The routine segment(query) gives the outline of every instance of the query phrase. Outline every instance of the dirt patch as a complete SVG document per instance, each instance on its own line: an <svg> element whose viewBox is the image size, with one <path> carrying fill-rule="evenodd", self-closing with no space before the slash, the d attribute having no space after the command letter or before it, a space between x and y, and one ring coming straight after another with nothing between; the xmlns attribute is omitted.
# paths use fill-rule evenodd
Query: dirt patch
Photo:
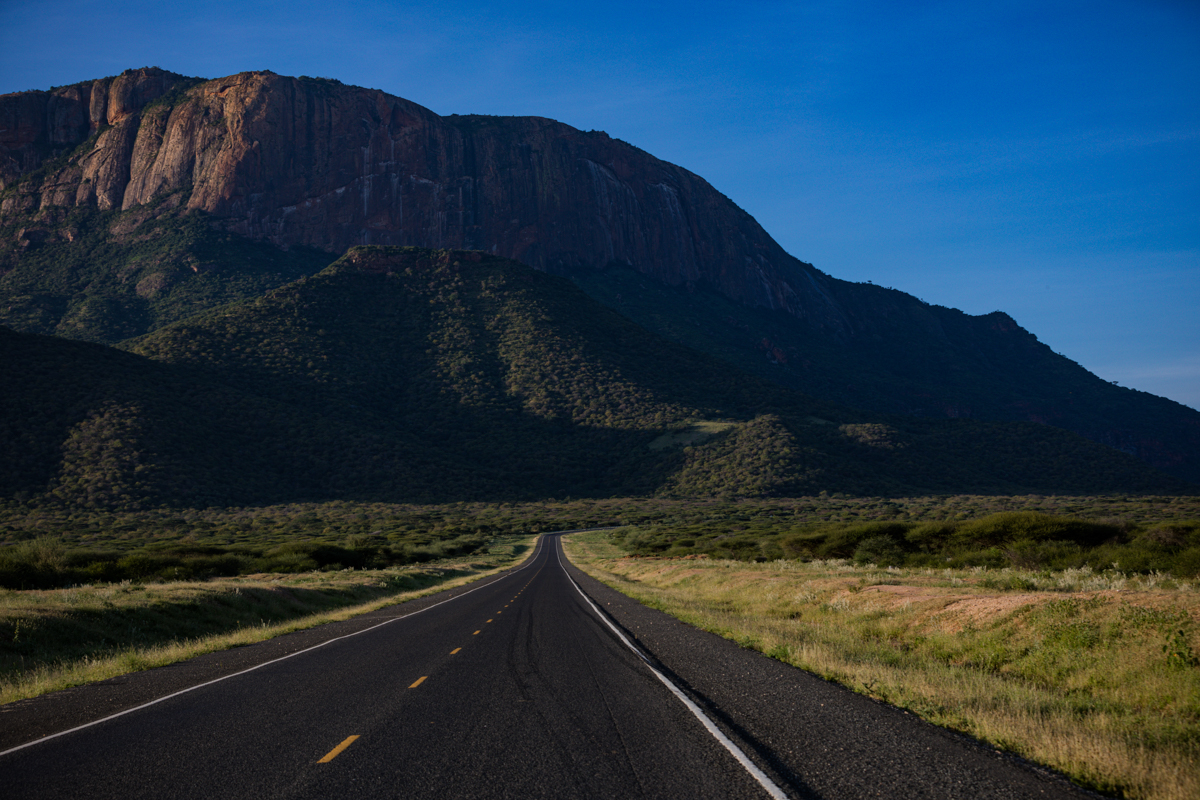
<svg viewBox="0 0 1200 800"><path fill-rule="evenodd" d="M928 587L905 585L876 585L862 588L861 595L881 595L894 601L892 604L897 605L905 603L915 603L933 600L946 600L960 595L948 596L943 593L938 593Z"/></svg>
<svg viewBox="0 0 1200 800"><path fill-rule="evenodd" d="M664 433L649 444L650 450L659 450L670 447L683 447L701 443L715 435L721 433L730 428L735 427L734 423L727 423L708 421L693 424L689 429Z"/></svg>
<svg viewBox="0 0 1200 800"><path fill-rule="evenodd" d="M932 617L930 621L935 623L943 630L950 633L958 632L969 626L993 622L999 617L1010 614L1025 606L1044 603L1052 598L1042 594L978 595L963 597L953 602Z"/></svg>
<svg viewBox="0 0 1200 800"><path fill-rule="evenodd" d="M928 616L926 622L947 633L957 633L967 627L995 621L999 617L1010 614L1025 606L1044 602L1053 598L1045 593L997 594L972 594L949 591L940 591L933 587L906 585L874 585L861 590L859 597L871 597L886 607L895 608L910 604L941 601L945 605Z"/></svg>

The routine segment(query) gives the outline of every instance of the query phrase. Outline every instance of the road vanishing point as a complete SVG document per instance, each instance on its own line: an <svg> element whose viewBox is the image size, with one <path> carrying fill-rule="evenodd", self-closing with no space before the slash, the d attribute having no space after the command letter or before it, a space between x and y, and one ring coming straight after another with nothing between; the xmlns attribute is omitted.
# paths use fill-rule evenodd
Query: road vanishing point
<svg viewBox="0 0 1200 800"><path fill-rule="evenodd" d="M0 794L5 798L604 798L1070 798L1095 797L1050 772L651 610L586 576L564 558L559 534L546 534L525 564L494 577L348 620L165 667L0 707Z"/></svg>

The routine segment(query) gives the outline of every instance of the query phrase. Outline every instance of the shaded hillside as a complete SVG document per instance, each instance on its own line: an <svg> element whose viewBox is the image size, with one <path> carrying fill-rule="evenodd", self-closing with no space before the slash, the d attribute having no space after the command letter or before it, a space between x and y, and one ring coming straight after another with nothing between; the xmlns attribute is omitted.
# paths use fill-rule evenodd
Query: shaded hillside
<svg viewBox="0 0 1200 800"><path fill-rule="evenodd" d="M283 287L258 301L221 309L163 330L128 345L152 358L206 368L225 381L287 401L319 403L432 437L431 446L473 457L481 452L510 463L549 429L566 442L560 452L548 440L537 445L556 453L554 471L569 494L603 493L615 487L690 495L737 494L791 494L820 491L904 492L916 487L944 490L1049 490L1074 491L1149 490L1155 480L1133 460L1045 426L925 422L867 415L816 401L737 371L714 359L664 341L592 301L569 283L481 253L358 248L317 276ZM678 441L650 448L668 428L677 431ZM537 462L520 467L530 476L539 475ZM610 470L630 468L645 472L619 475ZM584 432L596 442L569 439Z"/></svg>
<svg viewBox="0 0 1200 800"><path fill-rule="evenodd" d="M257 251L240 239L198 239L165 248L161 268L146 251L187 221L285 248L308 245L337 255L353 244L381 244L476 248L576 278L595 297L664 335L830 401L876 410L928 416L1026 420L1060 426L1130 453L1159 468L1200 483L1200 411L1108 384L1042 345L1003 313L976 317L928 305L902 292L840 281L785 253L754 220L700 177L599 132L583 132L541 117L440 116L401 98L328 80L248 73L207 81L146 68L66 88L0 96L0 320L20 329L112 342L180 318L188 311L252 295L316 268L321 260ZM670 299L636 307L637 294ZM111 216L86 216L70 209L94 209Z"/></svg>
<svg viewBox="0 0 1200 800"><path fill-rule="evenodd" d="M1048 426L872 417L815 401L659 338L594 302L568 281L475 252L360 247L317 275L278 288L261 298L215 309L127 344L139 355L30 335L5 334L5 367L23 378L4 386L4 441L13 442L5 489L35 494L45 484L54 498L100 504L273 502L302 499L449 500L632 495L695 496L773 496L837 492L881 494L936 492L1187 492L1187 487L1117 452Z"/></svg>
<svg viewBox="0 0 1200 800"><path fill-rule="evenodd" d="M1200 461L1191 447L1200 444L1200 413L1171 400L1103 381L1069 359L1060 356L1001 311L975 318L955 309L925 304L902 292L873 285L832 280L832 294L850 313L857 335L846 339L827 337L786 313L746 308L711 290L675 288L652 282L629 269L616 267L600 273L576 272L572 276L590 295L658 334L723 359L761 377L826 400L878 412L936 418L1031 421L1067 429L1130 454L1162 470L1195 483L1200 482Z"/></svg>
<svg viewBox="0 0 1200 800"><path fill-rule="evenodd" d="M0 361L7 379L0 384L0 495L21 500L60 502L95 508L136 508L165 503L204 506L326 496L356 475L336 475L327 459L338 450L372 441L368 432L198 378L183 371L108 347L10 331L0 326ZM282 455L286 442L299 443Z"/></svg>

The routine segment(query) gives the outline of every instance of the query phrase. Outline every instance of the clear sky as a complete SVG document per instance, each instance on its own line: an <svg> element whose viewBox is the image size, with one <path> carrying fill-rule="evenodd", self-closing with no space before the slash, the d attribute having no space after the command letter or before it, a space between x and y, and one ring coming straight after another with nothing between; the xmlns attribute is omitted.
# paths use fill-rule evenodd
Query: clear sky
<svg viewBox="0 0 1200 800"><path fill-rule="evenodd" d="M147 65L210 78L255 69L332 78L397 94L441 113L540 115L584 129L600 129L703 176L757 219L790 253L841 279L874 282L974 314L1004 310L1051 347L1108 380L1200 406L1200 0L1111 0L1006 2L682 2L532 3L207 0L182 7L159 0L0 0L0 93L68 84Z"/></svg>

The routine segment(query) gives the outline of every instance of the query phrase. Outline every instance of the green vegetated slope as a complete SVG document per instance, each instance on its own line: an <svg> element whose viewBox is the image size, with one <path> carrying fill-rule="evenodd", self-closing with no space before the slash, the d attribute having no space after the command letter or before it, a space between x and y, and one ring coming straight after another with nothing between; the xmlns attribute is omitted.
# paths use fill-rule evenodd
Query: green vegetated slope
<svg viewBox="0 0 1200 800"><path fill-rule="evenodd" d="M394 248L357 248L315 276L284 285L259 298L213 309L124 344L131 353L5 331L5 359L23 379L7 383L0 394L4 404L5 490L95 505L256 503L327 499L425 501L636 495L693 496L783 496L835 491L883 495L922 492L1187 492L1189 488L1122 454L1045 425L888 419L840 409L747 375L713 358L665 341L591 300L568 281L481 253Z"/></svg>
<svg viewBox="0 0 1200 800"><path fill-rule="evenodd" d="M33 216L13 218L0 228L0 323L18 330L110 344L142 334L205 309L248 298L324 268L335 256L310 248L282 249L214 229L205 215L178 207L185 199L179 194L162 198L159 203L124 211L100 211L92 207L48 208Z"/></svg>
<svg viewBox="0 0 1200 800"><path fill-rule="evenodd" d="M571 276L589 295L660 335L720 358L774 382L834 402L878 412L945 418L964 417L995 420L1032 420L1060 427L1135 455L1159 469L1194 483L1200 481L1200 464L1189 453L1190 442L1200 441L1200 414L1174 401L1108 383L1052 350L1002 312L975 318L955 309L929 305L894 289L831 279L830 285L849 316L850 332L836 337L788 314L743 306L705 287L668 287L616 264L604 271L577 271Z"/></svg>
<svg viewBox="0 0 1200 800"><path fill-rule="evenodd" d="M202 506L330 496L353 484L356 472L341 473L325 456L354 447L368 447L373 434L336 419L322 419L302 407L284 404L128 353L97 345L0 329L0 355L7 380L0 384L0 491L14 499L60 502L95 508L136 508L163 502ZM387 464L401 474L403 465Z"/></svg>

